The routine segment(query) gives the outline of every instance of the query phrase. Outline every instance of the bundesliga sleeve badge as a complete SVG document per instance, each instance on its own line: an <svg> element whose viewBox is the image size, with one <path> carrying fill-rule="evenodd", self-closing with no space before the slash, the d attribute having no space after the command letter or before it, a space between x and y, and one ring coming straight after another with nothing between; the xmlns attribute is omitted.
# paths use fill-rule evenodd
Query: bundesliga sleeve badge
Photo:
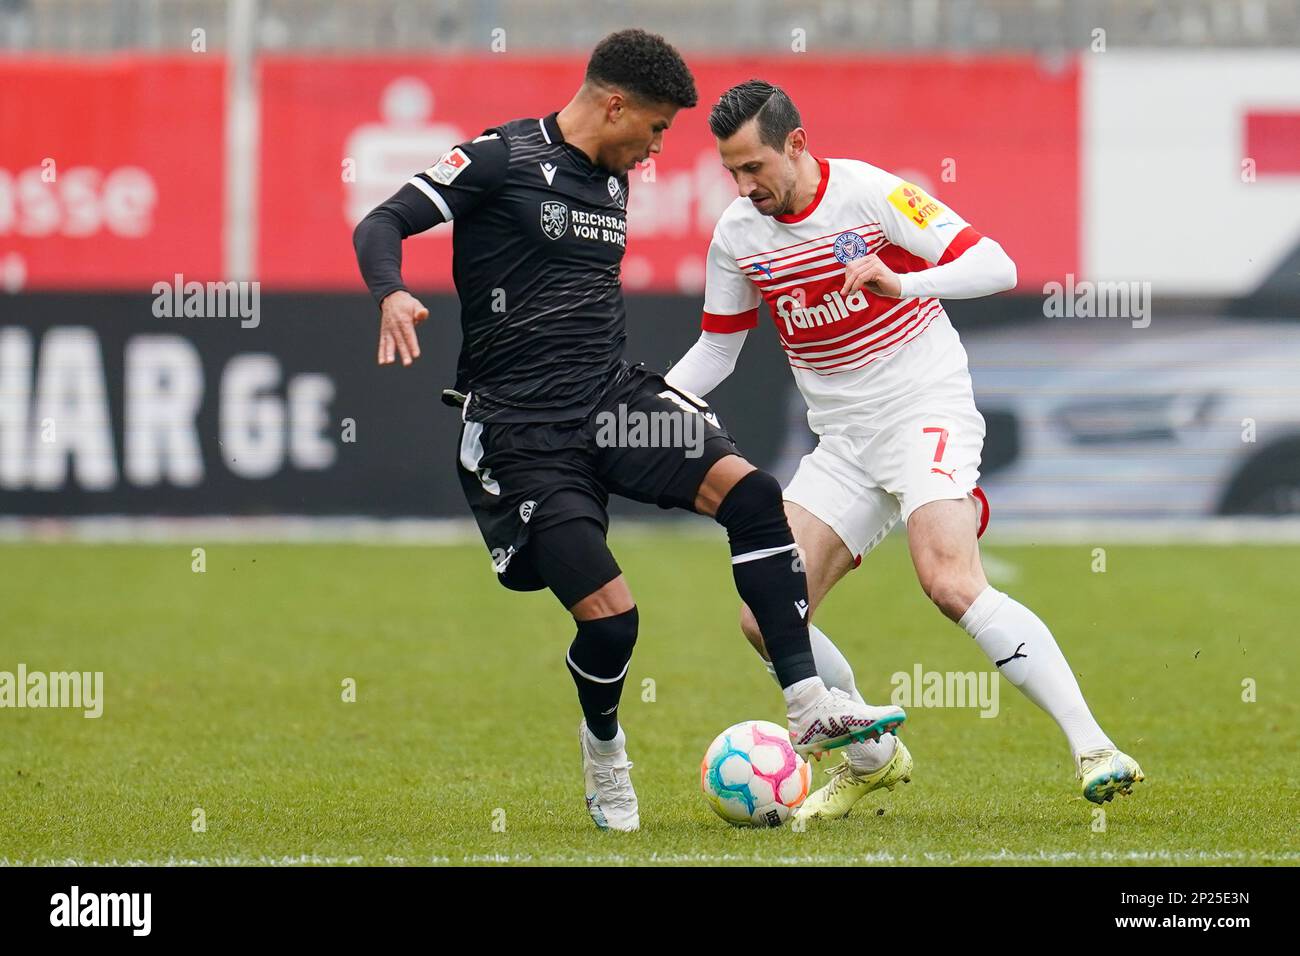
<svg viewBox="0 0 1300 956"><path fill-rule="evenodd" d="M461 172L471 164L472 160L460 147L456 147L443 155L438 162L426 170L426 174L435 182L444 185L448 185L454 181Z"/></svg>

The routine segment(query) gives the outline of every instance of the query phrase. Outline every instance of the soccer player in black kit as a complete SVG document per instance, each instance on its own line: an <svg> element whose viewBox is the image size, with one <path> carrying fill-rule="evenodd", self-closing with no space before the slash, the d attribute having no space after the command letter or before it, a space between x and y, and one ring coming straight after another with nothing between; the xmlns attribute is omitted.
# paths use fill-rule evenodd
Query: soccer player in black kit
<svg viewBox="0 0 1300 956"><path fill-rule="evenodd" d="M362 275L381 309L378 363L410 365L420 354L415 328L429 313L404 287L400 271L403 238L453 220L453 277L460 301L463 337L455 390L463 421L456 469L502 585L515 591L550 589L575 619L577 634L566 655L584 716L579 728L588 810L598 828L636 830L639 814L617 708L638 631L637 605L606 542L608 494L711 516L726 528L737 591L756 616L783 689L793 744L801 753L816 753L891 731L906 719L900 708L863 705L818 679L807 631L807 588L776 479L747 462L702 399L670 388L661 375L624 361L625 315L619 274L625 247L628 171L659 150L676 113L698 102L693 77L677 51L659 36L628 29L602 39L591 56L582 86L564 108L545 117L507 121L452 149L367 216L355 229L354 243ZM596 417L618 411L625 415L700 415L703 440L698 451L597 441Z"/></svg>

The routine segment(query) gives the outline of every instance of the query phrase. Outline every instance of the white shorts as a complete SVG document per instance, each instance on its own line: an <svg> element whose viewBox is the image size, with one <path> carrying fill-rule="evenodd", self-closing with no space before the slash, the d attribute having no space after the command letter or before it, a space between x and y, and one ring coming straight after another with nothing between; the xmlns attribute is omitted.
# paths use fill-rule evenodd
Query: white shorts
<svg viewBox="0 0 1300 956"><path fill-rule="evenodd" d="M856 560L873 550L900 519L906 521L917 508L932 501L974 496L981 506L979 533L983 532L988 520L987 502L977 485L986 425L975 405L968 372L961 373L914 391L889 404L868 419L855 418L853 431L863 434L823 434L816 448L804 458L784 493L785 499L799 505L836 531Z"/></svg>

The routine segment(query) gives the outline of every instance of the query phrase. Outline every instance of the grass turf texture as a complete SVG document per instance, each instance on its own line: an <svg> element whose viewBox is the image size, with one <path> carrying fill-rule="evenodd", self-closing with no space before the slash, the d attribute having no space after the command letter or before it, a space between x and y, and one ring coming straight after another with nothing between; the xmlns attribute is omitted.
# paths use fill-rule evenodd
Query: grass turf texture
<svg viewBox="0 0 1300 956"><path fill-rule="evenodd" d="M917 761L912 784L865 799L848 820L799 832L734 830L714 816L698 791L698 760L719 730L743 718L782 720L780 695L741 637L724 540L663 532L612 538L641 610L642 629L620 712L629 737L643 830L633 835L598 832L583 809L575 694L563 662L572 624L550 595L510 593L496 585L481 547L210 546L205 573L192 573L190 546L0 546L0 670L103 670L106 704L98 721L69 710L0 709L0 862L603 863L1300 863L1295 796L1300 785L1295 570L1300 548L1108 546L1106 573L1093 573L1091 547L994 547L986 550L1018 574L1006 587L1053 626L1103 727L1142 763L1149 779L1134 796L1106 805L1105 832L1094 832L1094 806L1081 799L1063 739L1053 723L1003 681L997 718L981 719L976 709L911 709L904 735ZM992 669L968 638L929 606L916 585L902 543L894 537L831 595L817 621L851 657L867 699L885 701L894 671ZM1242 702L1242 680L1256 679L1258 702ZM356 679L356 703L341 700L344 678ZM195 807L206 813L206 833L191 829Z"/></svg>

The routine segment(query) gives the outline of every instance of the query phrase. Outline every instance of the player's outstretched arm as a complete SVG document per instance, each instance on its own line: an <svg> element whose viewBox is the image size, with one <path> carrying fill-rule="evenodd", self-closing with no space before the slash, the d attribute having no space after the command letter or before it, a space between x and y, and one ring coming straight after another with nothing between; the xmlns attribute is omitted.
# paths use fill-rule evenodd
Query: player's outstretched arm
<svg viewBox="0 0 1300 956"><path fill-rule="evenodd" d="M1000 245L993 238L983 237L950 260L924 270L900 276L902 297L974 298L1010 290L1017 285L1017 270L1015 264Z"/></svg>
<svg viewBox="0 0 1300 956"><path fill-rule="evenodd" d="M669 385L700 396L705 396L733 372L749 329L756 326L760 296L752 281L739 268L719 224L711 241L706 262L706 277L701 337L665 377Z"/></svg>
<svg viewBox="0 0 1300 956"><path fill-rule="evenodd" d="M399 355L403 365L408 366L421 355L415 327L428 317L428 310L406 290L401 273L401 243L408 236L425 230L444 221L443 216L410 185L404 185L398 193L363 218L354 231L353 243L361 273L372 295L380 305L381 318L377 360L380 365L392 364Z"/></svg>
<svg viewBox="0 0 1300 956"><path fill-rule="evenodd" d="M491 131L448 151L430 168L414 176L388 200L370 212L354 229L353 243L361 273L382 314L377 362L390 365L399 356L406 367L421 355L414 328L428 317L428 310L407 291L401 272L403 240L468 212L491 195L503 182L509 159L509 149L498 133Z"/></svg>
<svg viewBox="0 0 1300 956"><path fill-rule="evenodd" d="M1017 280L1016 266L1000 245L989 237L981 237L975 243L948 261L924 270L907 273L895 273L874 254L851 262L846 267L845 283L841 294L846 296L860 289L879 295L895 298L928 297L956 299L981 297L1009 290L1015 287Z"/></svg>
<svg viewBox="0 0 1300 956"><path fill-rule="evenodd" d="M420 357L420 350L415 328L429 316L428 309L406 290L398 290L387 296L381 304L381 324L377 360L380 365L392 364L399 355L403 365L407 366Z"/></svg>
<svg viewBox="0 0 1300 956"><path fill-rule="evenodd" d="M960 215L916 186L888 173L879 173L867 193L867 210L877 218L888 240L934 265L927 269L897 274L875 254L848 262L842 296L860 290L893 298L974 298L1010 290L1018 283L1015 264L997 242L976 232Z"/></svg>
<svg viewBox="0 0 1300 956"><path fill-rule="evenodd" d="M670 386L704 397L733 372L747 335L747 330L728 333L704 331L698 340L668 372L664 378Z"/></svg>

